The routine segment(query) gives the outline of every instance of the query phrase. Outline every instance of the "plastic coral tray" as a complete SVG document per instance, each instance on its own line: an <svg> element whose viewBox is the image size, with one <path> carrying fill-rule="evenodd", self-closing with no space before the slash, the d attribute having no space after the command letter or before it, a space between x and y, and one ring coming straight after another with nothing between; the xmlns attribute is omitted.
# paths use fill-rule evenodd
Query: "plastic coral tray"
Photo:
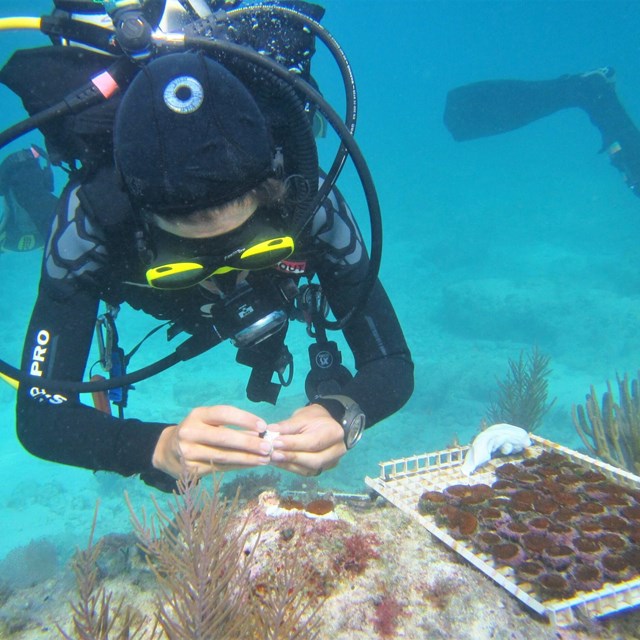
<svg viewBox="0 0 640 640"><path fill-rule="evenodd" d="M627 487L640 489L640 477L536 436L532 435L533 446L529 447L524 454L494 458L469 478L459 470L469 446L454 448L380 463L380 474L377 478L365 477L366 484L412 518L523 603L558 626L568 626L576 621L576 615L592 617L605 616L640 604L640 578L614 584L608 582L598 591L580 592L568 599L540 601L529 583L516 583L512 569L496 565L490 555L475 550L470 543L453 539L446 530L437 525L433 516L420 514L417 509L418 500L425 490L441 491L452 484L491 484L496 480L495 469L506 462L518 462L526 458L537 456L544 451L552 451L560 454L588 469L596 470L606 475L608 479Z"/></svg>

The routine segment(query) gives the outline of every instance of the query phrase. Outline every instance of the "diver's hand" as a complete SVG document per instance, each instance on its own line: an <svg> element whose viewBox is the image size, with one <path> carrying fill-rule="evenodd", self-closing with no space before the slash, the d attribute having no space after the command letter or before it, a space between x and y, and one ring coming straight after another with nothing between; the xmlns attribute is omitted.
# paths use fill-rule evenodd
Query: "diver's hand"
<svg viewBox="0 0 640 640"><path fill-rule="evenodd" d="M290 418L268 426L269 431L274 431L280 434L273 442L273 451L271 455L272 465L306 476L319 475L322 471L335 467L346 452L343 427L334 420L325 408L316 404L311 404L295 411Z"/></svg>
<svg viewBox="0 0 640 640"><path fill-rule="evenodd" d="M180 424L167 427L163 430L154 450L152 461L154 467L177 479L185 469L201 477L213 471L224 471L270 464L271 444L260 438L259 434L265 431L266 423L257 416L249 412L227 405L194 408Z"/></svg>

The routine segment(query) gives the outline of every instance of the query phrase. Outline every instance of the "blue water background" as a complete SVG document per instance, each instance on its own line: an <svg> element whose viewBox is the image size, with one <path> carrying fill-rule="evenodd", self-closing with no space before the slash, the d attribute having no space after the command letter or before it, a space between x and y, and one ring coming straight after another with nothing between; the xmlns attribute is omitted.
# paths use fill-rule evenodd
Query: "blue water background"
<svg viewBox="0 0 640 640"><path fill-rule="evenodd" d="M327 0L325 24L347 52L358 84L359 110L357 137L376 182L384 216L385 242L381 275L403 325L416 365L416 391L406 408L366 433L358 447L347 455L336 470L321 475L322 485L345 491L363 491L363 476L378 474L378 462L444 448L456 438L467 443L476 432L509 362L536 345L551 358L550 396L558 399L538 433L572 447L582 446L571 422L571 406L582 401L592 383L600 393L606 380L626 371L636 376L640 341L637 330L640 286L637 254L640 204L599 150L601 137L582 112L568 110L506 135L456 144L441 123L446 91L461 84L491 78L545 79L611 64L618 70L618 93L632 116L640 123L640 16L637 1L400 2L396 0ZM96 498L102 498L99 532L128 529L128 517L121 493L126 488L140 505L151 491L135 479L123 479L37 460L21 449L14 432L14 392L4 384L0 389L0 559L13 547L47 536L65 551L85 541ZM297 377L276 408L251 405L243 393L249 370L234 363L234 348L227 344L135 387L127 415L152 420L178 421L194 406L223 402L237 404L275 421L303 403L307 340L302 325L291 329L289 344L296 357ZM0 357L17 364L37 284L40 255L0 255ZM343 107L338 76L328 57L320 51L313 68L324 92L340 111ZM130 349L155 322L123 309L119 325L124 349ZM366 209L352 166L348 166L340 183L365 231L368 227ZM0 58L3 62L15 48L47 43L38 33L0 33ZM25 116L17 99L0 87L0 127L8 126ZM2 16L46 13L50 2L3 1ZM156 336L134 361L134 369L153 361L170 349L161 336ZM323 158L330 158L336 143L331 136L320 143ZM10 148L40 139L32 133Z"/></svg>

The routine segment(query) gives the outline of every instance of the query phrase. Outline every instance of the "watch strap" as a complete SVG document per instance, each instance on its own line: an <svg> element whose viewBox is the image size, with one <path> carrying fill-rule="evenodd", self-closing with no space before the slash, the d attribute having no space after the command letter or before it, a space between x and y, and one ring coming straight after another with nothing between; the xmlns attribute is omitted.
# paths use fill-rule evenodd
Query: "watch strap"
<svg viewBox="0 0 640 640"><path fill-rule="evenodd" d="M346 412L346 408L344 404L335 398L330 396L321 396L313 400L313 403L321 406L326 409L333 419L342 424Z"/></svg>

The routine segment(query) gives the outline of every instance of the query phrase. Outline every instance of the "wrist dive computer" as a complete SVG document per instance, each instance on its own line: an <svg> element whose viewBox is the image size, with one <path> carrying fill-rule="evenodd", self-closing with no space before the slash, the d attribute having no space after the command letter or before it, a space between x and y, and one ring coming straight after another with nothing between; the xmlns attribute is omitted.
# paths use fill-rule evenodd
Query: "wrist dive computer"
<svg viewBox="0 0 640 640"><path fill-rule="evenodd" d="M350 449L354 447L360 439L364 430L366 423L366 416L358 404L352 399L344 395L327 395L314 398L313 403L321 405L327 410L334 420L341 424L344 431L344 440L346 448Z"/></svg>

